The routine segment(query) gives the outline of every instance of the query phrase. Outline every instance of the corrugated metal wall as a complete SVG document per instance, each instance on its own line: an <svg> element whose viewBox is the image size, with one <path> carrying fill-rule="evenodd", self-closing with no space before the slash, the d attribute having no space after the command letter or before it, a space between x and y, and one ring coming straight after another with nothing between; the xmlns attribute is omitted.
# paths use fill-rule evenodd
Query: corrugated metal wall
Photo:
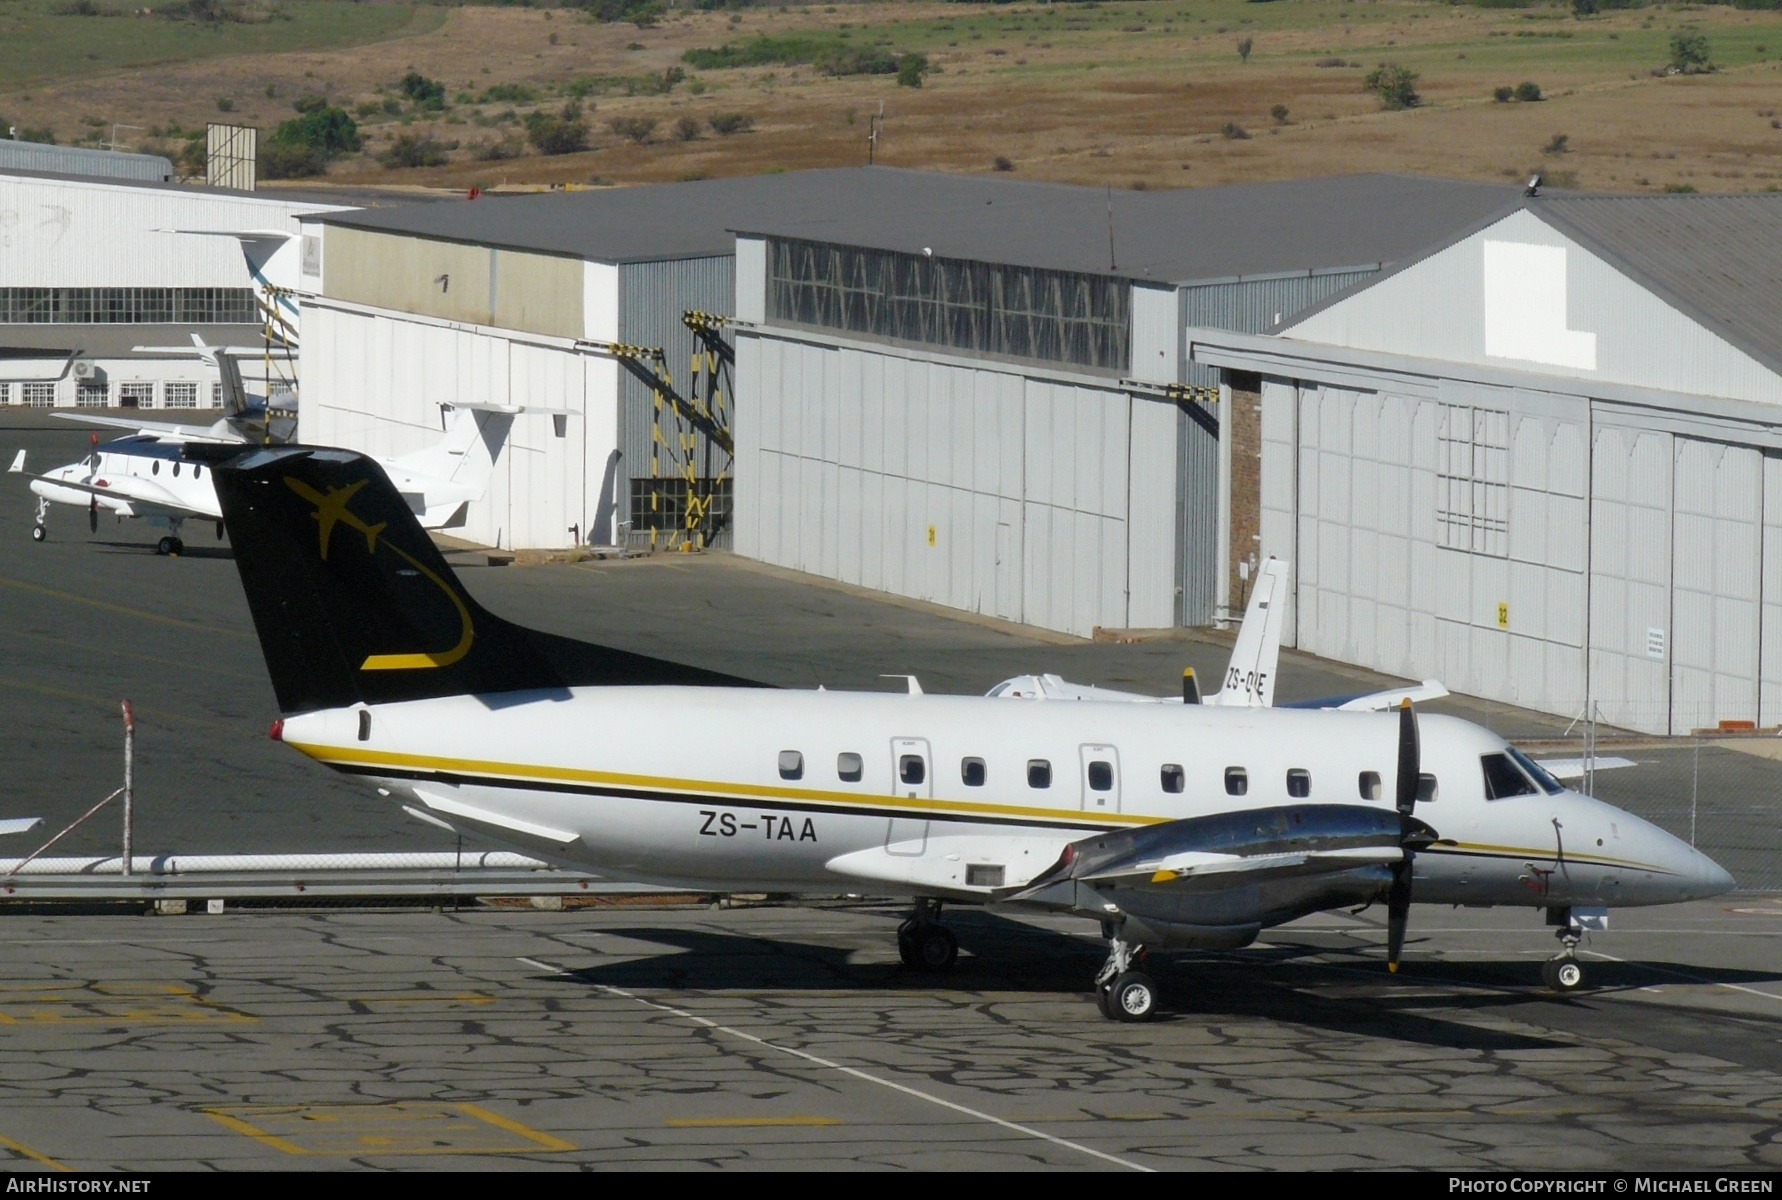
<svg viewBox="0 0 1782 1200"><path fill-rule="evenodd" d="M684 396L690 385L691 361L699 342L680 318L687 309L725 315L733 314L735 299L735 269L732 257L726 256L621 265L619 269L619 341L635 345L664 347L673 384ZM620 368L619 496L628 497L631 477L649 478L655 411L650 388L629 371ZM696 434L698 461L705 461L705 438ZM712 461L722 462L725 456L718 452Z"/></svg>
<svg viewBox="0 0 1782 1200"><path fill-rule="evenodd" d="M1123 391L1020 376L1016 373L788 339L744 335L738 345L739 391L749 404L739 415L737 550L764 561L906 596L1083 635L1129 624L1129 554L1156 552L1144 536L1133 546L1130 531L1135 435L1149 438L1147 421L1134 426L1134 400ZM1165 484L1150 498L1166 528L1174 498ZM1171 464L1151 453L1139 465L1164 484ZM1151 606L1170 610L1168 571Z"/></svg>
<svg viewBox="0 0 1782 1200"><path fill-rule="evenodd" d="M460 536L505 548L560 548L581 541L611 542L614 514L613 482L607 472L616 444L617 363L575 350L568 342L328 305L305 303L302 369L307 391L303 420L306 440L387 456L409 454L432 444L441 435L441 403L464 402L516 404L561 411L515 415L504 429L486 422L481 451L493 455L493 470L484 496L471 504Z"/></svg>
<svg viewBox="0 0 1782 1200"><path fill-rule="evenodd" d="M1218 416L1193 401L1184 401L1176 417L1176 460L1177 474L1176 519L1177 540L1176 557L1178 595L1173 619L1178 625L1208 625L1213 620L1218 578L1219 446Z"/></svg>
<svg viewBox="0 0 1782 1200"><path fill-rule="evenodd" d="M184 235L172 231L183 229L245 230L274 228L298 233L297 214L319 211L326 206L208 193L201 189L146 188L99 180L53 180L0 175L0 287L251 287L254 283L240 244L234 238Z"/></svg>
<svg viewBox="0 0 1782 1200"><path fill-rule="evenodd" d="M1594 430L1590 519L1590 676L1592 700L1608 723L1649 732L1669 733L1669 645L1671 626L1672 474L1673 438L1661 432L1611 426Z"/></svg>
<svg viewBox="0 0 1782 1200"><path fill-rule="evenodd" d="M0 139L0 170L23 170L98 177L120 178L165 183L173 178L173 163L165 157L68 146L61 146Z"/></svg>
<svg viewBox="0 0 1782 1200"><path fill-rule="evenodd" d="M1249 333L1265 333L1273 329L1278 319L1283 321L1347 287L1379 274L1378 268L1271 276L1179 287L1179 328L1206 327ZM1183 357L1180 380L1196 386L1218 386L1219 369L1189 362ZM1186 340L1179 340L1184 356L1186 352Z"/></svg>

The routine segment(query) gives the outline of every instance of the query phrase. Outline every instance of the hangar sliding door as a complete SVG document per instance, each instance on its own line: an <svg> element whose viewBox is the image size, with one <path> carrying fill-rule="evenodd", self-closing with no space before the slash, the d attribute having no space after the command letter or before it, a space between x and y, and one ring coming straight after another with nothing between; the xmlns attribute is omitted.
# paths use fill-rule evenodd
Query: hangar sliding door
<svg viewBox="0 0 1782 1200"><path fill-rule="evenodd" d="M1767 727L1782 724L1782 457L1772 453L1763 457L1762 595L1760 645L1759 725Z"/></svg>
<svg viewBox="0 0 1782 1200"><path fill-rule="evenodd" d="M1670 699L1669 654L1671 603L1673 437L1669 434L1599 425L1592 443L1590 693L1602 720L1614 725L1654 733L1669 733Z"/></svg>
<svg viewBox="0 0 1782 1200"><path fill-rule="evenodd" d="M1764 483L1762 454L1754 448L1679 438L1675 441L1671 709L1673 735L1713 725L1722 720L1756 721L1758 713L1759 623Z"/></svg>

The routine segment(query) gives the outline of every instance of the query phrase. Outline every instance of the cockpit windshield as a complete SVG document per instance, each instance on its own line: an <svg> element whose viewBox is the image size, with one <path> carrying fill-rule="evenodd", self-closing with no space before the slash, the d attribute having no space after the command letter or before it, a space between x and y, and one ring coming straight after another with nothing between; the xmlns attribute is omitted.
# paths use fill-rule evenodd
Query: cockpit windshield
<svg viewBox="0 0 1782 1200"><path fill-rule="evenodd" d="M1481 756L1485 795L1488 800L1497 800L1517 796L1538 794L1535 785L1519 771L1506 754L1494 753Z"/></svg>
<svg viewBox="0 0 1782 1200"><path fill-rule="evenodd" d="M1513 746L1507 748L1507 752L1547 794L1557 794L1565 790L1565 786L1537 762Z"/></svg>

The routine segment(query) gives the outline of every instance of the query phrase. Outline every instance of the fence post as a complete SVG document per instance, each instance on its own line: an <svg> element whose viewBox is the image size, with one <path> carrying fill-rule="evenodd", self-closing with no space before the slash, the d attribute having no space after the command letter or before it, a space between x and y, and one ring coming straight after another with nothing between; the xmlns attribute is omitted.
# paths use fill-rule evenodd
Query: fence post
<svg viewBox="0 0 1782 1200"><path fill-rule="evenodd" d="M121 705L124 727L123 829L121 866L122 876L129 877L133 872L133 759L134 717L130 701L124 700Z"/></svg>

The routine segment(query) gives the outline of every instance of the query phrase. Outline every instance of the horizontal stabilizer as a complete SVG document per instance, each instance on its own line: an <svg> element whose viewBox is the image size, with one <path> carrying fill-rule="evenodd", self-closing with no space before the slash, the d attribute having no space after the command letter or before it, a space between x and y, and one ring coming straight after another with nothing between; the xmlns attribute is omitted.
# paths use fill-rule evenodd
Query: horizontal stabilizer
<svg viewBox="0 0 1782 1200"><path fill-rule="evenodd" d="M27 832L42 823L43 818L39 817L0 819L0 835L15 834Z"/></svg>
<svg viewBox="0 0 1782 1200"><path fill-rule="evenodd" d="M524 820L505 813L498 813L418 789L415 794L431 809L491 828L564 845L577 840L578 834L559 830Z"/></svg>
<svg viewBox="0 0 1782 1200"><path fill-rule="evenodd" d="M8 469L10 473L20 473L25 471L27 452L25 449L20 449L17 453L12 463Z"/></svg>

